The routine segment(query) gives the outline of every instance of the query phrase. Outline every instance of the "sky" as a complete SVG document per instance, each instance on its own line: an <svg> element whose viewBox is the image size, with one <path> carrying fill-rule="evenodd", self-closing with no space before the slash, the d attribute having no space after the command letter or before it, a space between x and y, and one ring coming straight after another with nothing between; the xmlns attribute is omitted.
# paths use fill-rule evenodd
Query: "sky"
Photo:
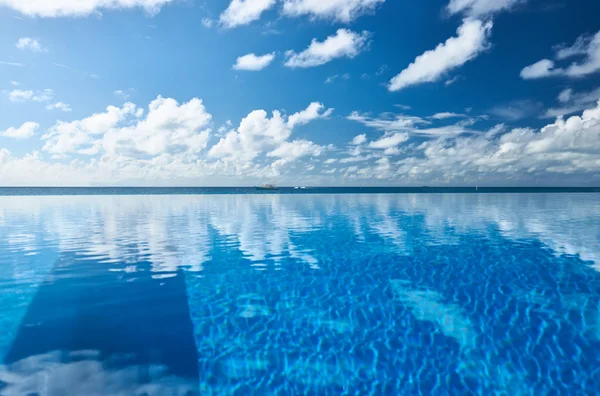
<svg viewBox="0 0 600 396"><path fill-rule="evenodd" d="M0 0L0 186L250 186L266 183L294 186L600 186L600 21L600 1L589 0L255 0Z"/></svg>

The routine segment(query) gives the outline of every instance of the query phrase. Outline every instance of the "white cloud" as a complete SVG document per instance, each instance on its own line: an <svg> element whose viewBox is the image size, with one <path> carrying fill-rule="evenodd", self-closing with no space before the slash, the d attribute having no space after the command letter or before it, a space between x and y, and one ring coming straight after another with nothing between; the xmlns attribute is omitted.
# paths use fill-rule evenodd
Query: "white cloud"
<svg viewBox="0 0 600 396"><path fill-rule="evenodd" d="M316 157L321 155L327 148L316 144L307 140L301 139L283 143L273 151L267 153L267 156L281 158L285 160L290 161L306 156L311 156Z"/></svg>
<svg viewBox="0 0 600 396"><path fill-rule="evenodd" d="M445 81L445 86L447 87L454 84L455 83L459 81L464 78L460 75L457 75Z"/></svg>
<svg viewBox="0 0 600 396"><path fill-rule="evenodd" d="M524 79L534 79L551 76L556 74L556 70L553 70L554 66L554 62L548 59L544 59L526 67L521 70L520 76Z"/></svg>
<svg viewBox="0 0 600 396"><path fill-rule="evenodd" d="M232 0L228 7L220 16L220 24L227 28L233 28L239 26L248 24L259 19L262 13L275 5L276 0Z"/></svg>
<svg viewBox="0 0 600 396"><path fill-rule="evenodd" d="M371 159L373 157L369 155L365 156L357 155L359 156L354 156L343 158L339 160L339 163L345 164L346 163L354 163L367 161Z"/></svg>
<svg viewBox="0 0 600 396"><path fill-rule="evenodd" d="M60 110L64 112L71 112L72 110L70 106L70 105L60 101L52 104L49 104L46 108L49 110L53 110L55 109Z"/></svg>
<svg viewBox="0 0 600 396"><path fill-rule="evenodd" d="M151 14L157 13L161 7L175 0L55 0L51 1L41 0L29 1L31 0L0 0L0 6L5 6L13 9L25 15L36 17L84 17L95 13L99 13L103 10L125 9L140 8Z"/></svg>
<svg viewBox="0 0 600 396"><path fill-rule="evenodd" d="M325 80L325 84L331 84L335 82L338 78L340 78L344 80L348 80L352 77L351 76L349 73L345 73L341 75L336 74L331 76L330 76Z"/></svg>
<svg viewBox="0 0 600 396"><path fill-rule="evenodd" d="M109 106L104 113L98 113L84 119L70 122L58 122L41 138L46 140L43 150L55 154L64 154L75 153L87 155L93 155L104 152L113 158L143 158L178 153L183 156L190 154L194 155L206 147L210 131L209 124L212 117L206 110L201 100L195 98L186 103L180 104L174 99L159 97L149 104L148 114L143 118L143 110L130 103L126 103L121 107Z"/></svg>
<svg viewBox="0 0 600 396"><path fill-rule="evenodd" d="M26 139L34 136L35 132L39 127L39 124L35 122L26 122L18 128L12 127L4 131L0 132L0 135L11 138L18 139Z"/></svg>
<svg viewBox="0 0 600 396"><path fill-rule="evenodd" d="M130 98L132 89L127 90L129 91L119 90L114 91L114 95L122 99L126 100Z"/></svg>
<svg viewBox="0 0 600 396"><path fill-rule="evenodd" d="M265 68L273 61L275 57L275 53L266 54L264 55L258 56L253 53L251 53L237 58L236 64L232 68L236 70L257 71L261 70Z"/></svg>
<svg viewBox="0 0 600 396"><path fill-rule="evenodd" d="M41 46L41 45L37 39L33 39L28 37L23 37L18 40L15 45L18 49L23 50L30 50L34 52L47 52L47 49Z"/></svg>
<svg viewBox="0 0 600 396"><path fill-rule="evenodd" d="M488 16L500 11L506 11L511 9L516 5L525 1L526 0L451 0L446 9L452 14L463 13L469 16Z"/></svg>
<svg viewBox="0 0 600 396"><path fill-rule="evenodd" d="M433 50L428 51L419 56L405 69L391 80L388 87L390 91L397 91L407 87L413 85L437 81L443 77L449 71L459 67L478 56L482 52L488 48L488 40L491 33L492 25L491 21L485 22L475 19L468 18L464 20L462 24L457 31L457 37L451 37L445 43L441 43Z"/></svg>
<svg viewBox="0 0 600 396"><path fill-rule="evenodd" d="M325 158L332 146L293 136L297 126L328 115L332 112L320 103L313 103L304 110L289 116L276 111L271 116L262 110L253 111L239 123L237 129L225 123L224 135L213 147L208 147L212 119L199 98L185 103L158 97L146 112L132 103L109 107L103 112L70 122L58 122L43 135L45 158L36 151L23 157L15 157L7 150L0 150L0 178L4 184L69 184L73 185L98 184L155 185L168 184L189 185L208 180L212 183L253 185L267 180L280 184L296 184L306 181L329 182L319 165L329 167L335 163L353 165L336 171L336 184L359 179L410 184L459 184L484 180L490 184L502 183L554 181L567 179L573 183L600 179L600 147L596 144L600 137L600 103L581 115L564 119L560 118L540 130L521 128L511 130L502 124L488 130L475 131L460 123L447 125L449 118L437 119L385 114L376 117L354 112L349 118L382 132L380 138L370 141L363 137L354 139L348 149L355 149L343 158ZM33 122L0 133L5 136L24 137L33 135L39 126ZM570 95L564 95L561 105L568 106L593 93L571 91ZM83 159L65 160L71 154L88 155ZM305 179L313 170L323 178ZM304 163L294 167L292 163L303 159ZM325 157L322 162L308 157ZM420 136L418 140L407 140L413 136Z"/></svg>
<svg viewBox="0 0 600 396"><path fill-rule="evenodd" d="M370 35L368 32L357 33L346 29L338 29L336 34L328 37L321 43L314 38L308 48L300 53L296 53L291 50L286 52L287 59L284 65L291 68L306 68L318 66L325 64L335 59L344 57L353 58L366 48Z"/></svg>
<svg viewBox="0 0 600 396"><path fill-rule="evenodd" d="M522 69L520 74L523 79L534 79L558 76L574 78L580 78L600 71L600 31L593 36L580 36L573 45L568 47L562 46L556 48L555 58L558 60L563 60L575 57L583 57L583 61L575 61L565 68L557 67L554 61L548 59L544 59L537 62Z"/></svg>
<svg viewBox="0 0 600 396"><path fill-rule="evenodd" d="M542 117L545 118L555 118L561 116L569 115L575 113L591 108L595 107L596 102L600 99L600 88L597 88L591 91L579 92L573 92L572 89L566 89L561 92L558 97L558 101L561 103L560 107L550 108L546 110Z"/></svg>
<svg viewBox="0 0 600 396"><path fill-rule="evenodd" d="M367 139L367 138L366 134L361 134L356 136L355 136L350 143L352 145L360 145L366 143Z"/></svg>
<svg viewBox="0 0 600 396"><path fill-rule="evenodd" d="M429 127L433 122L414 116L396 115L384 114L378 117L373 117L355 111L348 116L347 119L358 122L369 127L386 133L395 132L402 132L414 136L430 137L449 136L455 136L463 134L474 133L468 127L471 123L459 122L454 124L437 127Z"/></svg>
<svg viewBox="0 0 600 396"><path fill-rule="evenodd" d="M9 100L12 102L23 102L31 99L34 95L33 91L27 90L13 90L8 94L9 96Z"/></svg>
<svg viewBox="0 0 600 396"><path fill-rule="evenodd" d="M390 131L403 131L414 127L418 124L430 124L431 122L415 116L393 115L387 115L380 117L370 117L367 115L354 111L347 118L350 120L359 122L369 127L377 129L385 132Z"/></svg>
<svg viewBox="0 0 600 396"><path fill-rule="evenodd" d="M20 84L19 82L15 81L10 81L10 84L13 86L19 86Z"/></svg>
<svg viewBox="0 0 600 396"><path fill-rule="evenodd" d="M288 125L291 129L298 125L303 125L313 120L321 118L328 118L332 114L334 110L333 108L325 109L325 106L321 103L313 102L304 110L296 113L292 115L288 118Z"/></svg>
<svg viewBox="0 0 600 396"><path fill-rule="evenodd" d="M209 28L209 29L213 27L214 23L214 22L212 19L205 17L203 19L202 17L201 23L205 28Z"/></svg>
<svg viewBox="0 0 600 396"><path fill-rule="evenodd" d="M555 55L556 59L561 60L568 59L575 56L583 55L587 55L590 50L590 46L597 46L597 44L593 41L598 39L592 36L582 35L576 39L575 43L571 46L567 46L563 44L555 47L556 53Z"/></svg>
<svg viewBox="0 0 600 396"><path fill-rule="evenodd" d="M325 106L314 101L303 111L293 114L286 119L279 111L274 111L270 119L265 110L255 110L242 120L236 131L231 131L209 150L209 156L215 158L223 158L230 162L249 163L266 150L276 151L277 148L286 144L293 130L296 126L305 124L312 120L329 116L333 109L324 110ZM284 151L296 148L286 145Z"/></svg>
<svg viewBox="0 0 600 396"><path fill-rule="evenodd" d="M572 89L568 88L569 89L565 89L559 94L558 99L559 102L564 103L568 102L571 98L573 93Z"/></svg>
<svg viewBox="0 0 600 396"><path fill-rule="evenodd" d="M35 92L30 90L14 90L8 93L9 100L12 102L23 102L27 101L42 102L46 102L52 100L54 97L54 91L50 89L46 89L44 90Z"/></svg>
<svg viewBox="0 0 600 396"><path fill-rule="evenodd" d="M386 0L284 0L283 9L283 13L289 16L298 16L307 15L313 18L334 20L341 22L348 23L365 14L373 13L377 7Z"/></svg>
<svg viewBox="0 0 600 396"><path fill-rule="evenodd" d="M12 66L19 67L25 67L25 65L21 63L17 62L14 62L0 61L0 65Z"/></svg>
<svg viewBox="0 0 600 396"><path fill-rule="evenodd" d="M584 111L582 116L573 116L566 120L560 118L540 130L517 128L499 137L495 134L479 134L450 139L437 139L426 142L419 147L421 155L401 160L397 173L417 176L426 174L440 179L457 181L473 179L479 175L488 179L512 180L516 178L534 180L553 174L571 174L576 173L587 174L600 171L600 148L597 143L600 138L600 102L595 108Z"/></svg>
<svg viewBox="0 0 600 396"><path fill-rule="evenodd" d="M466 115L452 112L439 112L441 113L437 113L431 116L431 118L439 120L447 119L452 118L457 118L466 117Z"/></svg>
<svg viewBox="0 0 600 396"><path fill-rule="evenodd" d="M409 135L406 133L394 133L383 137L379 140L370 142L369 145L370 148L381 149L387 149L391 148L396 147L402 143L406 142L409 138Z"/></svg>
<svg viewBox="0 0 600 396"><path fill-rule="evenodd" d="M83 119L70 122L65 122L59 121L45 134L42 137L46 142L42 149L53 154L66 154L75 153L94 154L98 153L101 147L101 137L110 130L114 128L128 116L135 114L136 109L135 105L131 103L127 103L121 108L113 106L109 106L104 113L97 113Z"/></svg>
<svg viewBox="0 0 600 396"><path fill-rule="evenodd" d="M325 84L331 84L335 82L335 80L340 76L336 74L336 75L329 76L325 81Z"/></svg>

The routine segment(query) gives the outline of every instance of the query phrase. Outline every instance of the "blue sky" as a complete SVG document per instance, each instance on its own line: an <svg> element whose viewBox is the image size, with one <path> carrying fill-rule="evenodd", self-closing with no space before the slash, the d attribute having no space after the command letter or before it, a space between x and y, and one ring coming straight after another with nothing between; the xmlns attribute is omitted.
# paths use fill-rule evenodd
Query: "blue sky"
<svg viewBox="0 0 600 396"><path fill-rule="evenodd" d="M58 1L0 0L0 185L252 185L265 182L288 185L600 185L600 20L600 2L587 0L453 0L417 2L395 0L208 0L64 0Z"/></svg>

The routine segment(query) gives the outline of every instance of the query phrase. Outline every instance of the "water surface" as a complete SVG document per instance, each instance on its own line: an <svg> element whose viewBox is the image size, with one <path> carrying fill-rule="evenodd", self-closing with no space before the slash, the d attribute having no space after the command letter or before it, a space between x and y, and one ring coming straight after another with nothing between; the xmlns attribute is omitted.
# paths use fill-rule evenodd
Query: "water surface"
<svg viewBox="0 0 600 396"><path fill-rule="evenodd" d="M588 193L538 193L514 194L343 194L23 196L0 196L0 394L89 395L256 394L499 394L596 393L600 386L600 194Z"/></svg>

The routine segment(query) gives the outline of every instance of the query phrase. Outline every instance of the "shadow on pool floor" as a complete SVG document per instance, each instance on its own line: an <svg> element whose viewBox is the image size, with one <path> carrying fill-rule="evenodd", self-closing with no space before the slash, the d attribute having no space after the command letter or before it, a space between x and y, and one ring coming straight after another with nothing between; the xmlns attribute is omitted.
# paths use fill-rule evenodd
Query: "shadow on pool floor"
<svg viewBox="0 0 600 396"><path fill-rule="evenodd" d="M71 391L87 385L74 383L79 377L84 382L89 382L97 376L104 378L96 387L109 387L104 390L116 395L116 386L137 394L130 386L145 386L170 384L174 387L186 384L174 394L194 394L198 383L197 353L189 311L183 272L171 273L171 277L158 277L150 271L150 263L138 263L129 271L114 271L114 265L90 260L76 261L74 255L63 255L57 262L45 282L41 285L22 322L17 335L5 359L6 367L0 370L13 375L0 375L0 383L4 383L3 395L12 386L35 386L37 372L46 371L46 385L58 389L68 383ZM24 379L18 384L10 383L11 378L25 375L31 384ZM52 375L48 377L48 367L52 368ZM32 389L25 388L21 391L36 392Z"/></svg>

